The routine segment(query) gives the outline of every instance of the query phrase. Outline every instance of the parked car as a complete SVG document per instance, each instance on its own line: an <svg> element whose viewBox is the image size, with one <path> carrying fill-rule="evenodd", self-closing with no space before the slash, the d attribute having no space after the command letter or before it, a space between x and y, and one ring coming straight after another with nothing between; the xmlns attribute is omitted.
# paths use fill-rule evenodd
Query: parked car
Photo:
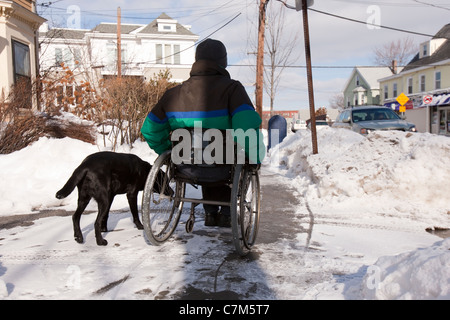
<svg viewBox="0 0 450 320"><path fill-rule="evenodd" d="M324 120L316 120L316 130L321 130L321 129L329 126L328 122ZM311 122L309 122L307 126L308 129L311 130Z"/></svg>
<svg viewBox="0 0 450 320"><path fill-rule="evenodd" d="M340 113L333 125L334 128L345 128L350 129L361 134L366 135L373 131L380 130L398 130L408 132L416 132L416 126L412 123L407 122L391 109L383 106L365 106L363 107L355 107L350 109L346 109Z"/></svg>
<svg viewBox="0 0 450 320"><path fill-rule="evenodd" d="M297 120L293 120L291 123L291 131L294 132L299 131L297 130L302 130L307 128L306 123L305 121L298 119Z"/></svg>

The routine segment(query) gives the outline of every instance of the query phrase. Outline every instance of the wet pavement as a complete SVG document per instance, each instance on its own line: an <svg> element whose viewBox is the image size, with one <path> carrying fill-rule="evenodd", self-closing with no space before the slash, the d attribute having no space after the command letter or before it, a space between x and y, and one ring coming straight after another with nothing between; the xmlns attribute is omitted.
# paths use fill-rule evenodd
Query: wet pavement
<svg viewBox="0 0 450 320"><path fill-rule="evenodd" d="M295 213L299 205L301 205L294 189L289 188L284 184L276 183L278 176L265 172L260 175L261 187L261 210L259 231L256 244L252 251L245 257L240 257L232 250L225 256L219 252L204 253L204 269L196 271L196 279L189 284L172 298L179 299L199 300L206 299L229 299L233 300L240 299L277 299L276 295L268 285L265 272L258 262L259 258L264 252L260 247L266 245L273 244L278 241L293 240L302 229ZM232 249L231 230L221 229L221 240ZM197 232L205 232L201 230Z"/></svg>

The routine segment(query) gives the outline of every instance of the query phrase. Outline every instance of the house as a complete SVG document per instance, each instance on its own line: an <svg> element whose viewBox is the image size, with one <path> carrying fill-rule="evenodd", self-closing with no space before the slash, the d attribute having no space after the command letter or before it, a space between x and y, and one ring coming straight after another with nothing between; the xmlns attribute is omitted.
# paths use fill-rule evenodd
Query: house
<svg viewBox="0 0 450 320"><path fill-rule="evenodd" d="M380 105L380 93L381 91L379 86L378 79L390 76L393 74L390 67L355 67L352 72L343 90L345 107L351 107L367 105Z"/></svg>
<svg viewBox="0 0 450 320"><path fill-rule="evenodd" d="M36 46L37 40L37 31L45 19L36 14L35 0L16 0L12 1L0 1L0 64L1 68L0 79L0 100L7 101L10 90L13 85L20 85L25 87L27 93L23 108L37 108L37 98L32 96L32 83L36 78L38 67L38 63Z"/></svg>
<svg viewBox="0 0 450 320"><path fill-rule="evenodd" d="M447 24L432 38L420 44L419 51L416 55L404 68L400 73L379 79L382 95L381 104L398 109L399 104L395 99L403 92L410 100L410 105L406 112L407 119L415 123L419 131L424 132L429 132L437 134L450 135L450 24Z"/></svg>
<svg viewBox="0 0 450 320"><path fill-rule="evenodd" d="M121 76L138 77L149 79L161 71L168 69L171 73L173 82L181 82L187 79L192 65L195 60L195 44L199 37L190 31L190 26L182 25L164 13L148 24L129 24L121 23L120 28L121 32ZM40 29L41 53L41 72L58 72L61 68L61 63L75 71L75 75L88 81L98 82L98 80L118 76L118 36L118 27L116 23L102 23L89 30L60 28L48 29L47 25Z"/></svg>

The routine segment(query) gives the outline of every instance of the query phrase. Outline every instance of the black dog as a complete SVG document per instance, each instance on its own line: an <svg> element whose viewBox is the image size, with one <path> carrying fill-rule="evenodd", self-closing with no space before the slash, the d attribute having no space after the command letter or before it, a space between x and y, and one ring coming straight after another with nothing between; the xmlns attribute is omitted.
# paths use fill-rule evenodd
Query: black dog
<svg viewBox="0 0 450 320"><path fill-rule="evenodd" d="M72 218L73 222L75 240L79 243L83 243L83 236L80 227L80 218L91 198L94 198L98 204L98 215L94 225L97 245L107 245L107 241L102 236L101 232L107 232L107 223L110 207L116 194L126 194L133 218L135 224L138 229L142 230L143 226L139 219L138 213L137 198L139 191L144 189L147 177L151 169L151 165L135 155L110 152L98 152L87 157L74 172L62 189L56 193L56 198L61 199L66 198L74 189L76 185L78 188L78 203L77 208ZM153 190L157 193L161 190Z"/></svg>

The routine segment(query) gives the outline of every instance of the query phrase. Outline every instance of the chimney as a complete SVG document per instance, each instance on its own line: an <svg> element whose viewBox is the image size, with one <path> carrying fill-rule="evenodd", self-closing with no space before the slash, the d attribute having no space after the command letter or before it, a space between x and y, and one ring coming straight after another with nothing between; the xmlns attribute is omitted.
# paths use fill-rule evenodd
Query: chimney
<svg viewBox="0 0 450 320"><path fill-rule="evenodd" d="M392 63L391 72L392 70L393 74L397 74L397 60L393 60Z"/></svg>

